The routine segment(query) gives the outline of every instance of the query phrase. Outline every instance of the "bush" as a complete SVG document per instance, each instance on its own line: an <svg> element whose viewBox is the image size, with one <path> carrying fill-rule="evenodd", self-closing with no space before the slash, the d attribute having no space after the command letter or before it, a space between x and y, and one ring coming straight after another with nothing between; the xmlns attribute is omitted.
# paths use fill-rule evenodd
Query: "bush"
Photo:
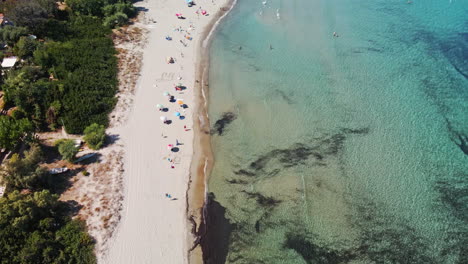
<svg viewBox="0 0 468 264"><path fill-rule="evenodd" d="M0 116L0 148L4 148L10 150L21 140L27 140L31 137L29 137L33 131L33 127L30 121L24 118L19 120L16 120L8 116Z"/></svg>
<svg viewBox="0 0 468 264"><path fill-rule="evenodd" d="M19 57L24 59L33 56L33 52L35 51L39 44L39 42L35 40L28 37L21 37L14 47L13 50L15 54Z"/></svg>
<svg viewBox="0 0 468 264"><path fill-rule="evenodd" d="M20 111L24 112L28 118L32 120L37 128L45 127L45 115L48 106L47 103L60 96L60 94L57 90L58 82L51 82L46 79L47 73L39 69L38 67L25 66L19 70L10 71L3 87L5 94L5 100L8 107L14 105L18 107Z"/></svg>
<svg viewBox="0 0 468 264"><path fill-rule="evenodd" d="M75 146L75 142L73 140L69 139L61 139L63 140L56 141L56 143L58 146L58 150L62 157L64 159L71 162L75 159L75 155L77 154L79 149Z"/></svg>
<svg viewBox="0 0 468 264"><path fill-rule="evenodd" d="M136 16L137 12L136 8L134 7L132 3L128 2L119 2L119 3L107 5L103 7L103 13L105 17L109 17L117 13L121 13L125 14L129 18Z"/></svg>
<svg viewBox="0 0 468 264"><path fill-rule="evenodd" d="M84 133L85 134L84 139L90 148L95 150L99 149L103 145L105 138L105 128L103 125L99 125L95 123L93 123L93 124L85 128Z"/></svg>
<svg viewBox="0 0 468 264"><path fill-rule="evenodd" d="M13 21L16 26L23 26L28 28L34 32L36 30L42 27L52 13L55 9L55 0L18 0L14 1L8 1L10 6L4 9L6 18L7 17Z"/></svg>
<svg viewBox="0 0 468 264"><path fill-rule="evenodd" d="M9 26L9 25L0 29L0 39L1 41L6 43L11 46L12 46L19 40L21 36L25 36L29 33L28 32L27 28L23 27L17 27Z"/></svg>
<svg viewBox="0 0 468 264"><path fill-rule="evenodd" d="M46 173L45 169L41 168L38 164L40 163L42 156L41 148L37 145L32 145L29 151L26 152L24 158L21 158L18 154L14 154L11 159L7 161L5 165L0 171L1 177L6 184L9 188L18 189L28 188L30 189L39 188L39 182Z"/></svg>
<svg viewBox="0 0 468 264"><path fill-rule="evenodd" d="M26 118L26 116L25 112L20 109L16 109L11 113L11 117L16 120L20 120L21 119Z"/></svg>
<svg viewBox="0 0 468 264"><path fill-rule="evenodd" d="M102 16L102 14L101 10L104 5L104 1L102 0L65 0L66 4L76 13L83 15Z"/></svg>
<svg viewBox="0 0 468 264"><path fill-rule="evenodd" d="M125 14L121 12L118 12L104 19L104 25L108 27L113 28L117 26L121 26L125 25L128 21L128 16Z"/></svg>

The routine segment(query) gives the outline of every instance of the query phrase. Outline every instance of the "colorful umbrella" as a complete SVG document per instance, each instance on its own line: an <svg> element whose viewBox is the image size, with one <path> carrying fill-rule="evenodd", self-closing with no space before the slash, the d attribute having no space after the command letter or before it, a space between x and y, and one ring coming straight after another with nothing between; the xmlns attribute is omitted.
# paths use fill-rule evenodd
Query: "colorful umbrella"
<svg viewBox="0 0 468 264"><path fill-rule="evenodd" d="M162 116L159 118L163 121L166 121L167 119L167 117L163 116Z"/></svg>
<svg viewBox="0 0 468 264"><path fill-rule="evenodd" d="M178 117L182 114L179 112L175 112L174 115Z"/></svg>
<svg viewBox="0 0 468 264"><path fill-rule="evenodd" d="M156 107L160 109L165 107L161 104L157 104Z"/></svg>
<svg viewBox="0 0 468 264"><path fill-rule="evenodd" d="M167 92L167 91L162 94L165 96L169 96L170 95L169 92Z"/></svg>

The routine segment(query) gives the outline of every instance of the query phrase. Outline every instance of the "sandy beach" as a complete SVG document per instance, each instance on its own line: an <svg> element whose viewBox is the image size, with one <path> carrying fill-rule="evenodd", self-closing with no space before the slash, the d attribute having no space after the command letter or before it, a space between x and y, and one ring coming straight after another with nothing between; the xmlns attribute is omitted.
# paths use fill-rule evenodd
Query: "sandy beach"
<svg viewBox="0 0 468 264"><path fill-rule="evenodd" d="M220 1L202 0L192 7L188 7L184 1L147 0L135 4L146 12L142 27L147 30L147 42L143 52L143 64L137 85L133 104L129 110L128 120L124 125L112 128L112 132L119 135L124 146L124 196L121 220L108 246L108 252L98 257L102 263L188 263L188 251L192 243L187 218L187 190L190 177L190 169L193 153L193 120L195 105L195 88L199 49L202 39L216 18L216 14L228 1ZM180 83L187 88L181 91L176 91L174 86ZM167 112L157 110L156 104L162 104ZM174 97L173 102L169 102L169 97L164 95L165 91ZM161 116L167 117L169 124L163 124ZM175 13L181 13L186 19L178 19ZM167 57L173 57L174 63L167 63ZM178 99L182 100L186 108L179 106ZM178 111L182 117L176 117ZM173 40L166 40L167 35ZM201 14L204 9L206 15Z"/></svg>

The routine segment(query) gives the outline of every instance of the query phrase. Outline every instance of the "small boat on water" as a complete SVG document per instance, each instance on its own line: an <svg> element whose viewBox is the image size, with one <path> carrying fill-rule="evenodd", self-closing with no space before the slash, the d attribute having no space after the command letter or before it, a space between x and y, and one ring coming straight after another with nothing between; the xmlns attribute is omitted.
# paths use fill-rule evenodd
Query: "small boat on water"
<svg viewBox="0 0 468 264"><path fill-rule="evenodd" d="M60 174L68 171L69 169L66 167L62 167L64 168L53 168L48 171L51 174Z"/></svg>

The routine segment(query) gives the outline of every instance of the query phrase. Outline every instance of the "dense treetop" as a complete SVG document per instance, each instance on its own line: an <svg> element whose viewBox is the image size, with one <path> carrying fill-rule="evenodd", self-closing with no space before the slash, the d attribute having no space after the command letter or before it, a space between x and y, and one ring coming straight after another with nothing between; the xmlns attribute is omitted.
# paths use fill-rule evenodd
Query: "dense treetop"
<svg viewBox="0 0 468 264"><path fill-rule="evenodd" d="M26 264L41 263L95 263L95 257L93 254L93 241L91 237L83 231L84 227L82 223L78 221L73 221L67 216L62 213L66 210L66 205L62 202L58 201L58 196L46 190L27 194L22 194L17 191L12 192L6 197L0 198L0 263L22 263Z"/></svg>
<svg viewBox="0 0 468 264"><path fill-rule="evenodd" d="M58 196L46 189L53 186L58 179L41 167L42 160L41 147L35 143L34 132L54 130L64 125L68 133L82 133L87 126L87 143L98 149L102 144L108 122L108 115L116 103L117 79L117 65L116 52L110 36L112 28L128 23L128 18L136 16L136 10L128 0L65 0L68 7L57 9L57 0L7 0L0 2L0 11L8 22L0 26L0 59L13 55L20 58L15 68L6 71L0 77L0 91L3 96L0 112L0 148L14 153L11 158L3 163L0 169L0 180L2 185L6 185L6 196L0 198L0 264L7 263L96 263L93 251L94 241L86 232L83 222L70 219L70 209L67 204L58 200ZM65 158L72 160L77 148L69 142L60 149Z"/></svg>
<svg viewBox="0 0 468 264"><path fill-rule="evenodd" d="M19 0L15 1L7 1L0 5L7 18L14 23L0 28L0 41L12 47L4 49L4 53L12 53L24 60L23 67L9 71L3 80L4 84L0 89L5 90L6 108L16 106L33 122L37 130L54 129L64 124L68 133L82 133L85 127L95 123L108 126L108 115L116 103L115 94L117 90L117 62L115 49L110 36L111 28L127 22L129 17L134 16L136 11L129 1L103 0L75 0L65 1L72 8L61 12L56 7L55 1L45 0ZM27 21L22 20L27 13ZM36 38L29 34L37 34Z"/></svg>

